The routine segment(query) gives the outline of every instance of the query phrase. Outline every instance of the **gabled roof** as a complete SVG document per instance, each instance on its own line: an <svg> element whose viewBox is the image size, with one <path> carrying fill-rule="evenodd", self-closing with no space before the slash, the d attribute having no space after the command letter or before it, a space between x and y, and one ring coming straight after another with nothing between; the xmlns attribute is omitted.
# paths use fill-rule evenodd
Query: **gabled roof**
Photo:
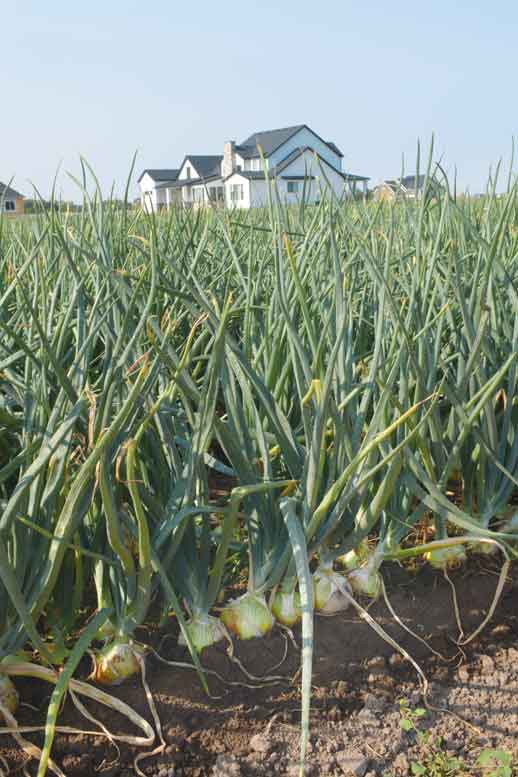
<svg viewBox="0 0 518 777"><path fill-rule="evenodd" d="M369 180L368 177L352 175L350 174L344 173L322 157L309 146L305 146L294 150L280 163L272 170L273 175L278 175L287 168L290 164L307 151L310 151L311 153L316 155L320 162L324 163L346 180Z"/></svg>
<svg viewBox="0 0 518 777"><path fill-rule="evenodd" d="M251 135L236 147L236 152L244 158L257 158L260 156L258 148L260 146L265 157L269 156L302 129L306 129L330 148L335 153L342 157L343 155L335 144L324 140L306 124L293 125L294 126L271 130L258 132Z"/></svg>
<svg viewBox="0 0 518 777"><path fill-rule="evenodd" d="M221 167L221 163L223 159L223 155L187 155L183 161L180 170L182 169L187 161L192 165L200 177L204 179L218 175L220 175Z"/></svg>
<svg viewBox="0 0 518 777"><path fill-rule="evenodd" d="M236 152L245 158L260 157L258 147L260 146L263 152L266 157L270 156L273 152L303 128L306 125L300 124L289 127L257 132L252 134L236 147Z"/></svg>
<svg viewBox="0 0 518 777"><path fill-rule="evenodd" d="M143 171L138 179L137 183L139 183L146 173L156 182L171 181L176 180L180 171L177 169L145 169Z"/></svg>
<svg viewBox="0 0 518 777"><path fill-rule="evenodd" d="M20 198L24 199L24 196L15 190L4 184L0 182L0 198Z"/></svg>
<svg viewBox="0 0 518 777"><path fill-rule="evenodd" d="M367 177L344 173L336 168L323 158L309 146L305 146L294 150L281 162L268 172L268 178L274 178L280 175L290 164L307 151L316 155L320 162L326 165L339 175L346 181L366 181L371 180ZM224 179L227 180L234 175L239 175L250 180L265 180L265 173L262 171L235 171ZM304 178L304 176L293 176L287 175L280 177L287 178Z"/></svg>
<svg viewBox="0 0 518 777"><path fill-rule="evenodd" d="M336 144L330 141L326 141L327 145L338 155L343 158L343 154L340 150L336 145Z"/></svg>

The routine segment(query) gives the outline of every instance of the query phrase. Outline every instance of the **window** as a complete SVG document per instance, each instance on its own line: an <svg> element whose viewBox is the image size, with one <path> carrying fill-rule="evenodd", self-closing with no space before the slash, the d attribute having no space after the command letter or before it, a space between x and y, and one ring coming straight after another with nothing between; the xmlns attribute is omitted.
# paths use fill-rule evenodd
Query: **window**
<svg viewBox="0 0 518 777"><path fill-rule="evenodd" d="M187 166L186 169L186 177L189 181L191 178L191 170L190 166Z"/></svg>
<svg viewBox="0 0 518 777"><path fill-rule="evenodd" d="M295 181L288 181L287 184L287 192L291 194L295 194L298 193L299 189L299 182Z"/></svg>
<svg viewBox="0 0 518 777"><path fill-rule="evenodd" d="M242 169L242 167L239 163L236 167L236 169L239 173Z"/></svg>
<svg viewBox="0 0 518 777"><path fill-rule="evenodd" d="M242 201L244 198L244 189L243 184L231 184L231 201L233 202Z"/></svg>
<svg viewBox="0 0 518 777"><path fill-rule="evenodd" d="M5 210L8 211L15 211L15 202L10 200L6 200L5 203Z"/></svg>
<svg viewBox="0 0 518 777"><path fill-rule="evenodd" d="M219 186L217 187L211 187L209 190L209 197L211 201L216 202L224 202L224 187Z"/></svg>

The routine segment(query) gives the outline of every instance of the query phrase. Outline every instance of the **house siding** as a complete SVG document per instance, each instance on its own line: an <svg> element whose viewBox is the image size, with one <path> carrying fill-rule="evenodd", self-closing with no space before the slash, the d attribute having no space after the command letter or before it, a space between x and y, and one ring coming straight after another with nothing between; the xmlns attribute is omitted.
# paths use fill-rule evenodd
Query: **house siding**
<svg viewBox="0 0 518 777"><path fill-rule="evenodd" d="M1 204L0 207L0 212L5 213L12 216L24 214L24 197L13 197L5 196L5 200L3 197L0 197ZM14 210L10 206L14 203Z"/></svg>
<svg viewBox="0 0 518 777"><path fill-rule="evenodd" d="M250 207L265 207L268 203L268 181L250 181Z"/></svg>
<svg viewBox="0 0 518 777"><path fill-rule="evenodd" d="M230 208L242 208L246 209L251 207L251 184L252 182L237 172L225 181L225 198L226 206ZM243 199L241 200L233 201L231 195L232 185L241 184L243 187Z"/></svg>
<svg viewBox="0 0 518 777"><path fill-rule="evenodd" d="M189 180L187 174L187 168L190 168L191 173L190 180L195 180L200 178L199 174L198 174L193 165L189 160L186 160L183 165L178 176L178 180Z"/></svg>
<svg viewBox="0 0 518 777"><path fill-rule="evenodd" d="M140 198L142 208L148 212L156 212L158 209L167 205L167 197L165 189L156 189L156 183L147 172L143 177L140 182L141 197Z"/></svg>
<svg viewBox="0 0 518 777"><path fill-rule="evenodd" d="M316 159L312 151L307 150L280 172L279 191L283 200L289 203L294 203L301 199L304 181L299 181L299 193L287 193L287 179L291 176L311 176L313 180L306 181L306 202L311 203L317 201L324 195L329 194L329 188L336 197L341 197L348 192L348 186L343 177L324 161Z"/></svg>

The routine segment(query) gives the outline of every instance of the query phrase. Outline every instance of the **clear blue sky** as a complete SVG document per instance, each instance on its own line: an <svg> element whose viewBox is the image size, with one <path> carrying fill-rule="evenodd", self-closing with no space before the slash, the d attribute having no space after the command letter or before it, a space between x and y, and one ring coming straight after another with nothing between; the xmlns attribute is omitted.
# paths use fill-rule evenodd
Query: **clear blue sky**
<svg viewBox="0 0 518 777"><path fill-rule="evenodd" d="M325 138L334 140L345 153L344 168L377 180L399 174L403 152L411 172L418 137L425 145L435 131L437 152L451 172L456 164L461 185L478 192L484 184L489 167L501 157L509 159L512 136L518 134L516 92L518 20L517 0L390 0L240 0L148 0L89 0L88 4L61 0L2 3L1 20L2 77L0 83L0 181L15 177L15 186L27 194L31 180L47 195L58 166L77 173L79 153L91 162L105 187L125 178L133 151L139 150L137 167L176 167L186 153L221 153L224 139L241 140L253 131L306 122ZM77 197L76 187L61 173L60 182L64 195Z"/></svg>

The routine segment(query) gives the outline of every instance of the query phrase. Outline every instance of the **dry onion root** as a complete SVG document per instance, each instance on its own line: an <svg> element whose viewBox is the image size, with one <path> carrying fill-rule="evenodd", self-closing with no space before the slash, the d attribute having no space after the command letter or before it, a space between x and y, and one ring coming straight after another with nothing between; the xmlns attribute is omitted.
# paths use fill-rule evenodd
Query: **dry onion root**
<svg viewBox="0 0 518 777"><path fill-rule="evenodd" d="M263 636L270 632L274 624L274 618L263 595L248 592L237 599L231 600L221 613L221 620L230 632L236 635L241 639L249 639Z"/></svg>

